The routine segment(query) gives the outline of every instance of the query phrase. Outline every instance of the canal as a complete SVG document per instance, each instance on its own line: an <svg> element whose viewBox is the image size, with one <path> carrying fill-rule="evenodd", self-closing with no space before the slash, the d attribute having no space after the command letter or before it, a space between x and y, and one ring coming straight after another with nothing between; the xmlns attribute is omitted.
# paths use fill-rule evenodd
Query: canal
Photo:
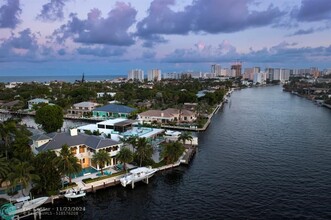
<svg viewBox="0 0 331 220"><path fill-rule="evenodd" d="M56 207L83 207L85 211L80 211L66 218L81 219L331 219L331 110L315 105L310 101L284 92L280 86L244 89L233 93L229 101L213 118L212 122L206 132L199 133L199 149L190 166L177 168L159 173L153 177L149 184L138 183L133 191L130 187L124 188L119 186L98 191L88 195L84 201L73 203L63 202ZM52 215L49 219L64 219L59 215Z"/></svg>

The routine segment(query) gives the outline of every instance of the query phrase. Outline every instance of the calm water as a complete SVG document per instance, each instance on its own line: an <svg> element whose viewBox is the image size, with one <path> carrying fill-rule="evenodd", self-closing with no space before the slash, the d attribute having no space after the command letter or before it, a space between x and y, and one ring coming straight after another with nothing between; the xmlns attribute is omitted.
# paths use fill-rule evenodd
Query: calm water
<svg viewBox="0 0 331 220"><path fill-rule="evenodd" d="M103 190L88 195L85 201L76 203L70 206L85 207L86 211L81 213L76 219L331 219L331 110L316 106L312 102L284 92L278 87L274 87L247 89L233 93L228 104L214 116L212 123L206 132L199 134L199 151L189 166L159 173L153 178L149 185L142 183L137 185L135 189L116 187ZM68 206L68 202L61 205Z"/></svg>

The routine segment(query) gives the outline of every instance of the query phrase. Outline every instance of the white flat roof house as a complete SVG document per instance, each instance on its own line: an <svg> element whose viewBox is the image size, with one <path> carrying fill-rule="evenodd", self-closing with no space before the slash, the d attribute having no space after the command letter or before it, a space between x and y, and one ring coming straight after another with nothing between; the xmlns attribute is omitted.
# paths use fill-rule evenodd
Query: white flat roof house
<svg viewBox="0 0 331 220"><path fill-rule="evenodd" d="M28 103L28 109L31 110L32 110L33 106L36 105L41 104L39 103L44 103L48 104L49 102L49 100L40 98L34 98L36 99L29 100Z"/></svg>

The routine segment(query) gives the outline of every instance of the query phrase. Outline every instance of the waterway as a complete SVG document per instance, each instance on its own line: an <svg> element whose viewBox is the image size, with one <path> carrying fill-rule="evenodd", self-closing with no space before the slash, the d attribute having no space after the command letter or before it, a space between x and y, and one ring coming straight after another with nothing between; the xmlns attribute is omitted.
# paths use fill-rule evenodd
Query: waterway
<svg viewBox="0 0 331 220"><path fill-rule="evenodd" d="M125 188L119 186L98 191L88 195L84 201L73 203L62 203L57 205L64 207L82 207L86 210L72 215L72 219L331 219L331 111L326 108L320 107L305 99L283 92L280 86L260 88L252 88L233 92L229 101L213 118L208 130L199 134L199 149L190 166L177 168L159 173L153 177L148 185L141 183L136 185L135 189ZM59 212L57 216L53 215L45 219L63 219Z"/></svg>

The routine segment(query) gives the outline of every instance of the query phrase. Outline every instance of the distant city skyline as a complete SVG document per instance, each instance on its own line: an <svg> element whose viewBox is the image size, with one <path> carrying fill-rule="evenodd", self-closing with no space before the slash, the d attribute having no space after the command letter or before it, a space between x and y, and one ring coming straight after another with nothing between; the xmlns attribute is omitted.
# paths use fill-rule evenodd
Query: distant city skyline
<svg viewBox="0 0 331 220"><path fill-rule="evenodd" d="M75 74L95 74L126 75L133 69L142 69L145 73L153 69L159 69L164 73L171 72L202 71L209 72L212 64L218 64L228 69L237 61L241 61L243 68L258 66L262 68L303 68L316 67L320 69L331 68L331 0L280 0L276 1L266 0L189 0L185 1L171 0L116 1L112 0L42 0L34 1L12 0L0 0L0 76L21 75L39 75L48 74L52 75Z"/></svg>

